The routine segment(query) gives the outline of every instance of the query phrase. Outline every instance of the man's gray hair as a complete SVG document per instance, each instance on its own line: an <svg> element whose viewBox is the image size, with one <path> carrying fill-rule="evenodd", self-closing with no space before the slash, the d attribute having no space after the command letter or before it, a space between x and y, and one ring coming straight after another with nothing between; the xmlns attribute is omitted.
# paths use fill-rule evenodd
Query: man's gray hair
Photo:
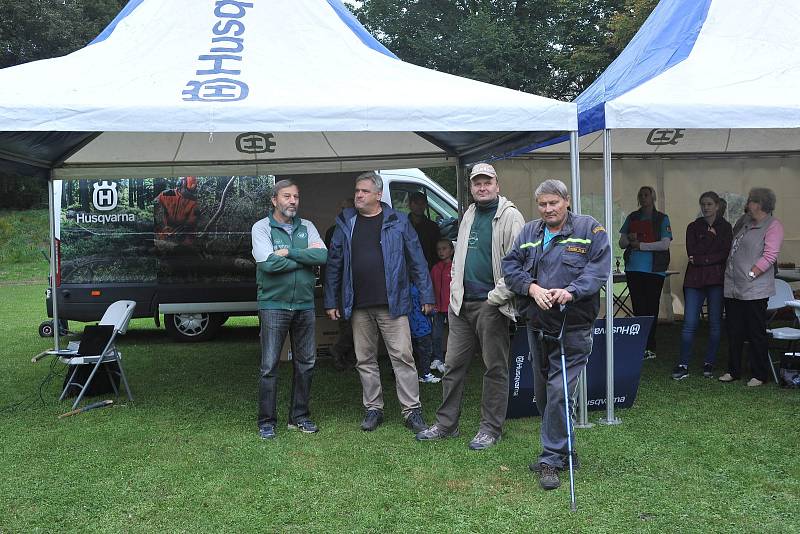
<svg viewBox="0 0 800 534"><path fill-rule="evenodd" d="M375 188L376 192L383 192L383 181L381 177L377 172L373 171L368 171L361 174L356 178L355 183L357 184L362 181L367 180L371 181Z"/></svg>
<svg viewBox="0 0 800 534"><path fill-rule="evenodd" d="M755 187L750 190L748 196L748 200L760 204L761 210L767 213L772 214L774 211L776 203L776 196L773 190L769 188L759 187Z"/></svg>
<svg viewBox="0 0 800 534"><path fill-rule="evenodd" d="M277 182L273 185L272 192L272 198L277 198L278 194L279 194L280 190L293 186L297 185L293 180L289 179L282 179Z"/></svg>
<svg viewBox="0 0 800 534"><path fill-rule="evenodd" d="M542 195L550 194L559 196L565 200L569 200L569 193L567 187L564 182L556 179L547 179L540 184L536 189L534 194L534 198L537 199Z"/></svg>

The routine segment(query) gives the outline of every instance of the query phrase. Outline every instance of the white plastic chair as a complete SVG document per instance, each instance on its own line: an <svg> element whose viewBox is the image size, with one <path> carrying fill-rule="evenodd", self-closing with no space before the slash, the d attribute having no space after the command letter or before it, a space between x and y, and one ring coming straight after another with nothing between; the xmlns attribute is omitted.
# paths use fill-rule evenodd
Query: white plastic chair
<svg viewBox="0 0 800 534"><path fill-rule="evenodd" d="M113 326L113 331L104 348L95 355L78 355L78 349L71 355L65 355L61 352L60 361L74 368L63 390L59 400L63 400L71 386L77 387L80 391L71 409L75 409L83 397L92 380L103 363L117 362L119 375L125 388L129 401L133 400L122 363L122 355L117 349L115 343L117 336L125 334L136 305L136 301L122 300L113 303L109 306L98 324L106 326ZM74 381L76 374L81 365L94 365L84 384ZM113 380L109 380L117 396L120 395ZM111 379L111 372L106 365L106 371Z"/></svg>
<svg viewBox="0 0 800 534"><path fill-rule="evenodd" d="M772 339L784 341L788 341L788 351L793 352L794 343L800 339L800 329L792 327L778 327L780 328L768 329L767 333L771 335ZM800 321L800 300L792 299L784 302L785 306L791 307L795 313L796 321ZM772 357L768 350L768 357L773 376L777 385L779 381ZM776 280L776 291L777 289L777 282L780 280ZM768 308L769 311L769 303Z"/></svg>
<svg viewBox="0 0 800 534"><path fill-rule="evenodd" d="M774 281L776 294L768 299L767 311L769 315L767 321L768 326L774 319L778 312L788 306L788 301L794 300L794 295L789 283L780 279L775 279Z"/></svg>

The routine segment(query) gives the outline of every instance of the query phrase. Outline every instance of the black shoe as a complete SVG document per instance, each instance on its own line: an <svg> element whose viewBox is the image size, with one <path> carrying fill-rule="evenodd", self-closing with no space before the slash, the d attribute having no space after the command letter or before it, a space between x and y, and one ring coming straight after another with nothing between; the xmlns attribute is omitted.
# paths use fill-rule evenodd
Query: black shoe
<svg viewBox="0 0 800 534"><path fill-rule="evenodd" d="M260 427L259 428L259 437L265 440L270 439L274 439L276 436L274 425L267 423Z"/></svg>
<svg viewBox="0 0 800 534"><path fill-rule="evenodd" d="M372 409L367 411L365 417L361 425L361 429L365 431L374 431L377 427L383 423L383 412L380 410Z"/></svg>
<svg viewBox="0 0 800 534"><path fill-rule="evenodd" d="M540 464L539 481L541 487L545 490L550 490L558 488L561 484L558 473L558 469L556 467L546 464Z"/></svg>
<svg viewBox="0 0 800 534"><path fill-rule="evenodd" d="M405 419L405 426L412 430L414 434L418 434L428 429L428 427L424 421L420 409L413 409Z"/></svg>
<svg viewBox="0 0 800 534"><path fill-rule="evenodd" d="M703 376L706 378L713 378L713 365L709 363L705 363L703 367Z"/></svg>
<svg viewBox="0 0 800 534"><path fill-rule="evenodd" d="M580 469L581 465L580 459L576 451L572 453L573 461L573 469L576 470ZM535 462L528 465L530 471L537 473L541 473L542 463ZM559 469L563 471L569 469L569 461L567 456L562 457L562 467Z"/></svg>
<svg viewBox="0 0 800 534"><path fill-rule="evenodd" d="M689 376L688 366L679 364L673 370L671 375L674 380L681 380Z"/></svg>
<svg viewBox="0 0 800 534"><path fill-rule="evenodd" d="M312 421L308 419L304 419L293 423L288 423L287 428L290 430L298 430L303 433L315 433L319 431L319 428Z"/></svg>

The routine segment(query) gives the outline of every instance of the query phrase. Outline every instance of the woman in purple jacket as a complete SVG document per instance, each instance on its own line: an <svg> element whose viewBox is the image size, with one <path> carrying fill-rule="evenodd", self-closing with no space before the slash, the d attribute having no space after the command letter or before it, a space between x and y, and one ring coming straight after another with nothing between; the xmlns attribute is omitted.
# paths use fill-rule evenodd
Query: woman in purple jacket
<svg viewBox="0 0 800 534"><path fill-rule="evenodd" d="M694 335L697 329L703 304L707 301L710 330L709 340L703 366L703 375L708 378L712 376L713 368L720 342L723 304L723 287L726 261L731 248L732 236L732 227L723 217L720 209L721 199L714 191L702 193L699 200L702 216L688 225L686 232L686 247L689 261L684 279L684 294L685 310L681 341L680 361L673 371L672 378L678 381L688 376L688 366L691 355Z"/></svg>

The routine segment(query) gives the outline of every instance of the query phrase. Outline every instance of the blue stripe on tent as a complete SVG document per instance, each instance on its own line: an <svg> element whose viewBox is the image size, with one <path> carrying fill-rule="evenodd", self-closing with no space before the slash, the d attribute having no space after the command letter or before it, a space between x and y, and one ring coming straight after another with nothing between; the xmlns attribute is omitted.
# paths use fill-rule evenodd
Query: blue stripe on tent
<svg viewBox="0 0 800 534"><path fill-rule="evenodd" d="M366 46L383 54L394 59L400 59L370 34L344 5L340 0L327 0L329 5L331 6L340 18L359 38Z"/></svg>
<svg viewBox="0 0 800 534"><path fill-rule="evenodd" d="M604 103L617 97L646 82L684 60L690 53L705 21L712 0L661 0L654 10L631 41L617 58L575 101L578 105L579 119L579 133L586 134L605 128Z"/></svg>
<svg viewBox="0 0 800 534"><path fill-rule="evenodd" d="M98 43L103 41L111 35L118 24L122 20L135 10L144 0L130 0L127 4L105 29L92 41L88 44L90 45Z"/></svg>

